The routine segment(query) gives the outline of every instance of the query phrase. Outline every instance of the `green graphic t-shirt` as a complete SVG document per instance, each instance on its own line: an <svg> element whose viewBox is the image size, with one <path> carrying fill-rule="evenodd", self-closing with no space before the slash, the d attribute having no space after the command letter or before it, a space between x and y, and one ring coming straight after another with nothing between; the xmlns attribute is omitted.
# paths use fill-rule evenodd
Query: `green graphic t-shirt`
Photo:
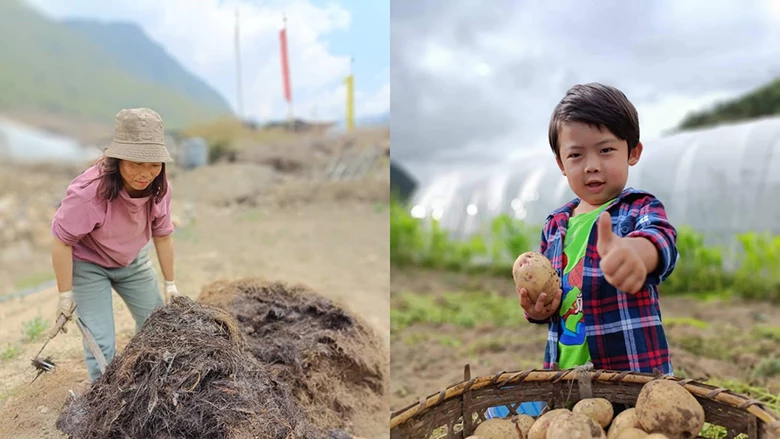
<svg viewBox="0 0 780 439"><path fill-rule="evenodd" d="M585 325L583 320L582 299L582 284L584 260L590 234L599 215L610 203L607 202L596 210L571 217L569 221L564 241L564 266L562 282L562 299L559 324L562 325L558 344L559 350L559 368L564 369L584 365L590 358L586 337Z"/></svg>

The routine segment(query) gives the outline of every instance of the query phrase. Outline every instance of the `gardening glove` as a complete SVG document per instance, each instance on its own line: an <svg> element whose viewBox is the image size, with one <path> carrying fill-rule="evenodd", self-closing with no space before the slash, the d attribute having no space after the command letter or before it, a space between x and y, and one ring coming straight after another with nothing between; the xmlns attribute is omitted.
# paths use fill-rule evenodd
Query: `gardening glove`
<svg viewBox="0 0 780 439"><path fill-rule="evenodd" d="M67 334L67 329L64 324L70 319L75 308L75 305L72 298L72 292L71 290L59 293L59 302L57 312L56 314L54 327L49 332L49 338L53 338L61 331ZM66 317L60 322L61 316Z"/></svg>
<svg viewBox="0 0 780 439"><path fill-rule="evenodd" d="M175 296L180 296L180 295L177 289L174 281L165 281L165 304L169 304L171 299Z"/></svg>

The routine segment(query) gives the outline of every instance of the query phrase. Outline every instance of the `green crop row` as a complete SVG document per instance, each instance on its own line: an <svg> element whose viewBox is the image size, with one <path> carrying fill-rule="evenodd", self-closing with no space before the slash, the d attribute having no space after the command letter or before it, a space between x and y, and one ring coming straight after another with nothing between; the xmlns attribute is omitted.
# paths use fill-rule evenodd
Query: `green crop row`
<svg viewBox="0 0 780 439"><path fill-rule="evenodd" d="M481 233L473 235L466 240L456 240L434 220L423 220L412 217L407 206L395 200L391 202L390 218L391 234L391 263L396 266L420 266L432 269L468 272L490 272L500 275L509 275L515 258L525 251L538 250L542 226L532 226L506 215L497 216ZM780 236L771 236L754 233L747 233L736 236L739 246L732 252L724 247L707 245L702 235L687 227L679 227L677 242L679 257L674 273L659 287L663 294L683 294L705 296L735 296L744 298L780 302ZM733 261L733 267L727 269L727 261Z"/></svg>

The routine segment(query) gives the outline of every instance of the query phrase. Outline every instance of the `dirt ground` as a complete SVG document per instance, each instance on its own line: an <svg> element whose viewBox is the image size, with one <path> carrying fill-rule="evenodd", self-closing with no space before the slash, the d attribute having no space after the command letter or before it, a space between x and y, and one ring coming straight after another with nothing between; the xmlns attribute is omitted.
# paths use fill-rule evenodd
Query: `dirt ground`
<svg viewBox="0 0 780 439"><path fill-rule="evenodd" d="M266 166L236 163L211 166L173 174L174 210L180 225L174 234L177 284L180 292L194 299L198 297L202 287L218 280L252 277L305 285L363 318L376 332L389 350L389 271L387 257L389 250L387 195L389 188L389 167L386 162L368 176L352 183L358 196L351 197L343 181L330 190L327 182L320 182L319 197L311 197L313 182L291 180ZM39 317L48 322L53 317L57 301L56 288L49 287L23 297L0 301L0 353L15 352L0 360L0 438L64 438L54 427L58 412L70 390L87 384L80 333L74 328L50 341L42 355L53 357L59 367L30 384L36 374L29 361L42 346L45 335L35 342L24 340L24 325ZM0 268L0 298L51 279L50 257L46 249L27 242L4 248ZM32 179L39 179L35 191L55 201L62 196L67 184L75 175L73 170L18 170L7 168L0 171L6 184L0 196L22 192ZM118 349L122 348L133 335L134 323L123 302L114 294L115 323ZM356 421L356 435L374 438L387 437L387 409L372 418ZM384 184L387 189L365 192L365 186L379 188ZM300 197L299 203L289 198Z"/></svg>
<svg viewBox="0 0 780 439"><path fill-rule="evenodd" d="M780 358L780 307L764 303L750 303L700 300L662 296L661 302L663 319L672 350L672 358L675 374L703 381L711 379L728 380L751 384L766 389L773 395L780 395L780 370L766 370L758 375L756 371L779 366L780 362L769 363L766 359ZM480 322L472 329L449 324L439 325L416 323L391 334L391 408L395 411L463 380L463 366L470 363L472 376L492 375L499 372L541 368L546 340L546 326L525 323L508 327L494 327L488 322ZM397 308L400 295L407 293L436 296L459 291L494 292L506 297L506 307L519 306L513 288L511 277L472 276L412 269L392 269L391 307Z"/></svg>

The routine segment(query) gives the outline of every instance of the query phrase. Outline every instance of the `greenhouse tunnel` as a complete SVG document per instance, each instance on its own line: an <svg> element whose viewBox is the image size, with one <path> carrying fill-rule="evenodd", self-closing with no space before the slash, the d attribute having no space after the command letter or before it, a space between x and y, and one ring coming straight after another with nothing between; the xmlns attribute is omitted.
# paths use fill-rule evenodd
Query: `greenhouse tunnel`
<svg viewBox="0 0 780 439"><path fill-rule="evenodd" d="M689 226L702 233L709 244L731 244L735 235L750 231L780 234L780 118L773 117L685 132L644 141L644 151L639 163L630 169L627 185L648 191L660 199L666 208L668 217L676 227ZM412 199L411 212L415 217L436 219L457 238L464 238L480 231L497 215L506 214L535 226L543 224L548 214L575 197L556 164L552 152L547 147L526 153L523 158L508 165L495 166L478 173L453 172L438 176L417 190Z"/></svg>

